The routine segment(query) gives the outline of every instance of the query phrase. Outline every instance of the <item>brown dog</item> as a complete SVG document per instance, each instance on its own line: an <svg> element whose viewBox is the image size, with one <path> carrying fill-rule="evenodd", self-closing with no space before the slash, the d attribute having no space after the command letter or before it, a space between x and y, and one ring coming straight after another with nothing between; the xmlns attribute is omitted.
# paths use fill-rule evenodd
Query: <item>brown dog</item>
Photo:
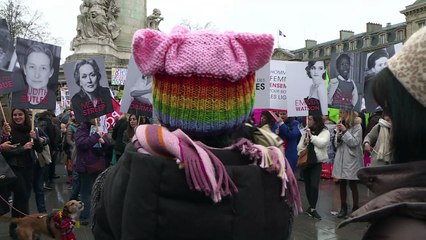
<svg viewBox="0 0 426 240"><path fill-rule="evenodd" d="M67 202L61 211L61 214L53 213L48 215L44 214L34 214L28 215L22 218L13 218L2 216L0 218L5 219L10 222L17 224L16 233L20 240L32 240L35 234L40 234L59 240L61 240L61 229L57 227L64 226L62 222L67 220L68 225L66 226L70 226L69 231L72 231L72 225L71 220L80 212L85 208L82 202L74 200L70 200L72 201Z"/></svg>

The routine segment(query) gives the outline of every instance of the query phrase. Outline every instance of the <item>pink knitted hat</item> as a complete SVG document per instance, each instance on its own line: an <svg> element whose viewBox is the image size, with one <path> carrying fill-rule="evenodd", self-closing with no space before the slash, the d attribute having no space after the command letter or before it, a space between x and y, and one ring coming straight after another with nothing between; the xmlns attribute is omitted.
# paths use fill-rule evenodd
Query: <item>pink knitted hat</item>
<svg viewBox="0 0 426 240"><path fill-rule="evenodd" d="M143 74L148 75L152 75L163 72L170 75L187 76L193 75L224 78L233 82L241 79L249 73L257 70L267 63L271 57L274 40L273 36L269 34L235 33L231 32L219 33L211 31L204 31L192 32L187 28L183 26L176 26L168 36L161 32L149 29L145 29L139 30L135 33L133 41L133 53L135 61Z"/></svg>
<svg viewBox="0 0 426 240"><path fill-rule="evenodd" d="M267 63L271 57L274 39L271 35L265 34L235 33L230 32L222 33L207 31L190 32L188 28L180 26L174 28L170 35L150 29L142 29L135 33L133 43L133 54L136 63L143 74L153 76L153 98L154 112L161 124L172 130L180 128L188 134L215 135L231 131L242 125L249 118L254 102L255 71Z"/></svg>

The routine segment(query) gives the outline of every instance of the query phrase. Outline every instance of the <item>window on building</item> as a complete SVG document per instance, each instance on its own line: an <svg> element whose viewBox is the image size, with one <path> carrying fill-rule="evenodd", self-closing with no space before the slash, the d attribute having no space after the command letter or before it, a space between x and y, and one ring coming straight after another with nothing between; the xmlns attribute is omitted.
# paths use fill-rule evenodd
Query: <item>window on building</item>
<svg viewBox="0 0 426 240"><path fill-rule="evenodd" d="M327 56L331 55L331 47L327 47L325 50L325 55Z"/></svg>
<svg viewBox="0 0 426 240"><path fill-rule="evenodd" d="M371 42L371 38L368 36L367 36L363 38L363 46L364 48L369 47L370 47Z"/></svg>
<svg viewBox="0 0 426 240"><path fill-rule="evenodd" d="M356 50L356 41L352 41L350 42L349 43L349 49L350 51L355 50Z"/></svg>
<svg viewBox="0 0 426 240"><path fill-rule="evenodd" d="M379 35L379 44L385 44L387 41L387 34L385 33L383 33Z"/></svg>
<svg viewBox="0 0 426 240"><path fill-rule="evenodd" d="M320 51L321 50L318 49L314 50L314 58L318 58L319 57L319 53Z"/></svg>
<svg viewBox="0 0 426 240"><path fill-rule="evenodd" d="M344 44L340 43L336 45L336 52L338 53L343 51L343 45Z"/></svg>
<svg viewBox="0 0 426 240"><path fill-rule="evenodd" d="M404 39L404 31L402 30L398 30L396 33L396 41L403 41Z"/></svg>
<svg viewBox="0 0 426 240"><path fill-rule="evenodd" d="M418 27L421 28L425 26L426 26L426 21L421 21L419 22L418 23Z"/></svg>

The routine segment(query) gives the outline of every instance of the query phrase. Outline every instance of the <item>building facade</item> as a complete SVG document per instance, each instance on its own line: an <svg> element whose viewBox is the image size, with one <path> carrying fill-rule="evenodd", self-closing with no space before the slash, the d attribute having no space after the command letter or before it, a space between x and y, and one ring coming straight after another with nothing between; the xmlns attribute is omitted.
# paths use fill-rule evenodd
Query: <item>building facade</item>
<svg viewBox="0 0 426 240"><path fill-rule="evenodd" d="M275 49L273 53L272 59L277 60L303 61L316 60L323 60L327 63L329 62L332 54L343 52L370 52L377 49L384 48L388 46L403 42L416 31L420 28L426 25L426 0L416 0L413 4L406 6L406 8L399 12L405 15L406 21L402 23L394 24L387 23L385 27L380 24L370 22L366 23L366 31L355 35L353 31L347 30L341 30L339 39L334 40L322 43L317 43L317 41L309 39L305 40L305 47L303 48L290 51L282 49Z"/></svg>

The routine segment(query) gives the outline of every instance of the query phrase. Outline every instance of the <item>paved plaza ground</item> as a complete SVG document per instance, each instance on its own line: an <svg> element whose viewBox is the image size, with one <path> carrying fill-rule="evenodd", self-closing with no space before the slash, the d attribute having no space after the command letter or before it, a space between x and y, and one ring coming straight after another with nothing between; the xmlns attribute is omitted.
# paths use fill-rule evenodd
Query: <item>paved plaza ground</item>
<svg viewBox="0 0 426 240"><path fill-rule="evenodd" d="M330 214L330 211L338 210L340 205L339 200L339 187L330 180L321 180L320 187L320 194L317 209L318 213L322 216L322 220L316 220L304 214L299 215L296 219L293 227L292 240L350 240L361 239L362 234L366 229L366 224L352 224L342 229L336 230L336 226L341 220ZM55 180L54 191L45 191L45 196L47 200L47 205L48 209L57 209L62 207L65 202L69 199L69 194L68 185L66 182L65 171L61 166L57 166L57 171L61 178ZM84 226L74 230L78 240L92 240L94 239L89 228L91 227ZM360 202L362 204L372 197L367 188L359 184ZM0 240L5 240L10 239L8 233L8 223L0 223ZM304 185L302 181L299 181L299 186L303 203L306 209L307 202L304 190ZM32 212L37 212L33 193L30 203L30 208ZM352 199L349 194L348 199Z"/></svg>

